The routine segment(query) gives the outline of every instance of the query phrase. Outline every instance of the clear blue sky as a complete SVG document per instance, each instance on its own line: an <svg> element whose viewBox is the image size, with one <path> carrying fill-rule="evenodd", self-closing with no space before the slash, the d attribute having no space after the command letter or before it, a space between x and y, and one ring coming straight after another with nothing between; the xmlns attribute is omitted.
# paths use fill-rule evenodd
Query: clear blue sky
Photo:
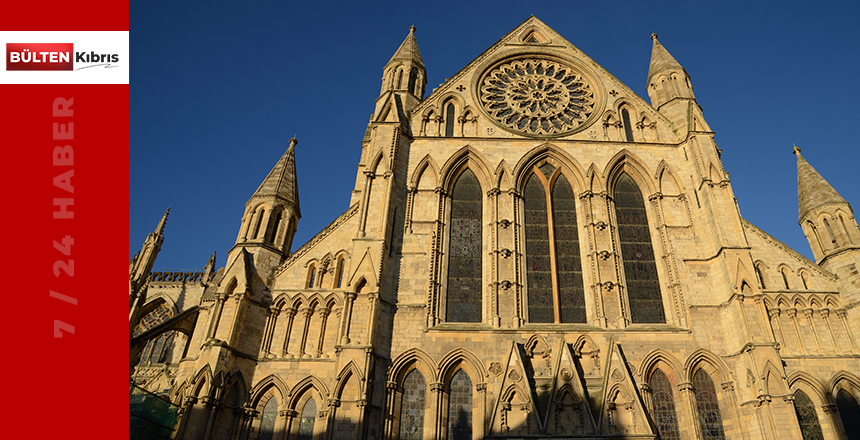
<svg viewBox="0 0 860 440"><path fill-rule="evenodd" d="M810 249L797 223L796 166L791 144L800 145L806 158L851 204L860 205L858 178L860 107L860 8L856 3L764 2L560 2L553 6L528 2L350 2L326 3L253 0L249 1L131 1L130 192L129 258L135 253L168 206L172 207L165 242L155 268L201 269L215 249L221 266L236 237L245 203L296 135L299 141L296 154L302 214L293 249L308 240L348 207L364 131L380 88L382 69L413 25L428 74L428 93L533 13L647 100L646 86L652 31L688 72L706 119L714 131L744 217L809 258Z"/></svg>

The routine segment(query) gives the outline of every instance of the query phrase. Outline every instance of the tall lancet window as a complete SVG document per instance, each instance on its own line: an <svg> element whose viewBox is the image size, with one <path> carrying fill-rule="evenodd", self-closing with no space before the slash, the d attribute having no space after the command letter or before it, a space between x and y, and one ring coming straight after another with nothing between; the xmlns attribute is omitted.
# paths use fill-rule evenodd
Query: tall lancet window
<svg viewBox="0 0 860 440"><path fill-rule="evenodd" d="M448 416L448 440L472 440L472 383L470 377L462 369L457 371L452 378L449 389Z"/></svg>
<svg viewBox="0 0 860 440"><path fill-rule="evenodd" d="M860 406L851 394L844 389L840 389L836 397L836 403L839 415L842 421L843 427L848 436L847 440L856 440L860 439Z"/></svg>
<svg viewBox="0 0 860 440"><path fill-rule="evenodd" d="M651 376L650 381L653 409L653 418L658 428L661 440L680 440L680 437L674 398L671 383L668 378L661 370L657 369Z"/></svg>
<svg viewBox="0 0 860 440"><path fill-rule="evenodd" d="M721 414L714 385L710 376L704 370L699 369L695 374L693 378L693 387L695 395L698 417L703 437L706 440L724 440L725 438Z"/></svg>
<svg viewBox="0 0 860 440"><path fill-rule="evenodd" d="M445 137L454 137L455 113L455 107L453 103L449 103L446 107L445 126Z"/></svg>
<svg viewBox="0 0 860 440"><path fill-rule="evenodd" d="M267 402L262 412L258 438L258 440L272 440L274 433L274 427L278 412L278 404L275 397L271 397Z"/></svg>
<svg viewBox="0 0 860 440"><path fill-rule="evenodd" d="M472 171L467 168L457 179L452 192L447 284L446 316L447 322L481 322L482 316L481 302L482 298L482 193L480 184Z"/></svg>
<svg viewBox="0 0 860 440"><path fill-rule="evenodd" d="M403 384L403 391L400 415L400 440L422 440L424 423L426 386L424 377L417 369L413 369L406 377Z"/></svg>
<svg viewBox="0 0 860 440"><path fill-rule="evenodd" d="M625 277L630 308L630 315L633 323L665 323L665 317L657 272L656 264L643 197L637 185L628 174L622 173L617 182L614 191L615 209Z"/></svg>
<svg viewBox="0 0 860 440"><path fill-rule="evenodd" d="M299 423L299 431L298 440L312 440L313 436L315 421L317 417L317 407L314 399L310 398L305 404L302 410Z"/></svg>
<svg viewBox="0 0 860 440"><path fill-rule="evenodd" d="M526 249L526 272L527 276L529 323L586 323L584 295L574 193L568 181L560 171L548 163L539 168L535 167L525 186L524 194Z"/></svg>
<svg viewBox="0 0 860 440"><path fill-rule="evenodd" d="M802 391L798 390L795 395L794 405L801 431L803 440L823 440L823 434L819 422L814 404L808 396Z"/></svg>
<svg viewBox="0 0 860 440"><path fill-rule="evenodd" d="M626 108L621 110L622 120L625 132L626 142L634 142L633 129L631 122L630 116L628 111Z"/></svg>

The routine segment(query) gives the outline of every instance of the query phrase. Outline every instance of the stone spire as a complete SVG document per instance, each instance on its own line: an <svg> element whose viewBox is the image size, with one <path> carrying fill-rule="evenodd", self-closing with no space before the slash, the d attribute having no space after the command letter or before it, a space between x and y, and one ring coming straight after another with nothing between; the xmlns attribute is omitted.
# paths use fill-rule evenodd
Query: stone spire
<svg viewBox="0 0 860 440"><path fill-rule="evenodd" d="M415 26L411 26L409 33L389 61L383 68L382 88L377 103L376 109L377 121L382 106L393 98L392 93L400 96L402 110L408 110L414 107L423 97L426 80L426 70L422 60L415 36Z"/></svg>
<svg viewBox="0 0 860 440"><path fill-rule="evenodd" d="M804 159L800 153L800 147L794 146L793 151L797 158L798 202L799 200L799 221L802 221L807 214L824 206L833 205L848 205L847 201L839 195L833 187Z"/></svg>
<svg viewBox="0 0 860 440"><path fill-rule="evenodd" d="M410 28L409 33L387 64L391 64L397 61L409 61L413 62L417 65L423 67L423 63L415 36L415 27L413 24Z"/></svg>
<svg viewBox="0 0 860 440"><path fill-rule="evenodd" d="M273 198L287 205L292 207L296 216L300 218L299 198L298 191L294 149L297 144L297 140L293 137L289 142L289 147L257 189L249 201L249 203L255 199L266 199Z"/></svg>
<svg viewBox="0 0 860 440"><path fill-rule="evenodd" d="M651 37L653 41L651 57L648 78L648 82L651 83L652 78L657 74L665 70L673 69L678 70L684 70L683 68L667 50L662 45L658 40L656 33L652 33Z"/></svg>

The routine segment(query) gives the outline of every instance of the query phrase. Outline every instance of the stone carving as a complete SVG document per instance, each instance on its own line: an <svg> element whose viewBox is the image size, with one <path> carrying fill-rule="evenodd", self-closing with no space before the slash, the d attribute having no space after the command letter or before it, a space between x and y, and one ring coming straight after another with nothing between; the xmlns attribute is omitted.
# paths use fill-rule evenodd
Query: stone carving
<svg viewBox="0 0 860 440"><path fill-rule="evenodd" d="M621 372L620 371L616 369L611 373L611 377L614 382L620 382L623 380L623 376Z"/></svg>
<svg viewBox="0 0 860 440"><path fill-rule="evenodd" d="M525 134L534 135L559 135L579 129L594 111L595 99L593 88L582 74L572 67L559 62L542 59L528 59L511 61L500 65L485 74L480 83L479 92L483 108L498 122L506 127Z"/></svg>
<svg viewBox="0 0 860 440"><path fill-rule="evenodd" d="M514 382L519 382L522 378L522 376L515 370L511 370L508 375L508 379Z"/></svg>
<svg viewBox="0 0 860 440"><path fill-rule="evenodd" d="M488 369L490 373L497 377L501 375L503 371L503 369L500 363L498 362L491 362L489 367Z"/></svg>

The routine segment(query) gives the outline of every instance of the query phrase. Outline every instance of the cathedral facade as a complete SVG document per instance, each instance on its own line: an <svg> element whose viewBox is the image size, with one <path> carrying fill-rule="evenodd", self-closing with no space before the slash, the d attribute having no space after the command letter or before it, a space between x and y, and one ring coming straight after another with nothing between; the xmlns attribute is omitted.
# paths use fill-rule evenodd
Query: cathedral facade
<svg viewBox="0 0 860 440"><path fill-rule="evenodd" d="M131 382L171 400L181 411L173 438L187 440L480 439L484 438L857 439L860 432L860 231L850 206L795 149L798 171L799 221L815 256L812 262L742 218L713 135L694 96L690 76L653 35L647 102L536 17L530 17L432 92L425 94L426 72L412 28L384 69L381 90L361 145L359 168L349 207L307 243L293 250L292 238L301 215L295 169L295 138L246 204L236 242L219 269L214 255L202 272L152 272L164 235L167 213L129 265Z"/></svg>

